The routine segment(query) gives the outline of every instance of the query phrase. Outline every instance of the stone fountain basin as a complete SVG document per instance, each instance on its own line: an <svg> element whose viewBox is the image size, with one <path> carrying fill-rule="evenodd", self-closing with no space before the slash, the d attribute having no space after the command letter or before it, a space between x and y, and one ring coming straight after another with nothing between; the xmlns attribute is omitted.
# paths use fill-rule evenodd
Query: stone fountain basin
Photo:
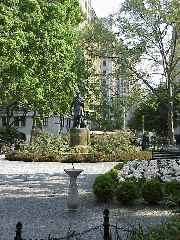
<svg viewBox="0 0 180 240"><path fill-rule="evenodd" d="M64 170L69 176L76 177L84 170L82 169L77 169L71 168L73 169L64 169Z"/></svg>

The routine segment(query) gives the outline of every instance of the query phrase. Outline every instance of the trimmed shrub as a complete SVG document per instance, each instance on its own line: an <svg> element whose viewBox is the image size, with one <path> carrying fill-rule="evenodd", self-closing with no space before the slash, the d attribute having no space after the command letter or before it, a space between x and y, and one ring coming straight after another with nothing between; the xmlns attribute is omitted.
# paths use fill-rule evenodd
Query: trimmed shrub
<svg viewBox="0 0 180 240"><path fill-rule="evenodd" d="M171 180L173 181L167 182L165 183L163 187L163 191L165 202L168 205L173 207L174 206L180 206L180 182L176 180Z"/></svg>
<svg viewBox="0 0 180 240"><path fill-rule="evenodd" d="M165 183L163 187L163 191L165 196L176 195L180 195L180 182L176 180L171 180L173 181L167 182Z"/></svg>
<svg viewBox="0 0 180 240"><path fill-rule="evenodd" d="M115 182L117 186L119 184L118 173L117 169L113 168L111 169L106 173L105 174L109 175Z"/></svg>
<svg viewBox="0 0 180 240"><path fill-rule="evenodd" d="M136 184L130 181L126 180L127 181L123 181L119 182L119 184L115 192L116 192L116 196L118 200L119 201L124 203L129 204L133 203L135 199L137 199L139 195L139 190Z"/></svg>
<svg viewBox="0 0 180 240"><path fill-rule="evenodd" d="M114 192L116 184L114 180L112 179L110 175L106 174L102 174L104 175L98 176L95 180L95 181L93 185L93 191L97 199L104 201L106 201L112 199L114 195Z"/></svg>
<svg viewBox="0 0 180 240"><path fill-rule="evenodd" d="M152 180L147 180L143 185L142 183L141 192L142 196L145 201L152 204L158 203L162 198L162 191L161 184L158 180L150 179Z"/></svg>

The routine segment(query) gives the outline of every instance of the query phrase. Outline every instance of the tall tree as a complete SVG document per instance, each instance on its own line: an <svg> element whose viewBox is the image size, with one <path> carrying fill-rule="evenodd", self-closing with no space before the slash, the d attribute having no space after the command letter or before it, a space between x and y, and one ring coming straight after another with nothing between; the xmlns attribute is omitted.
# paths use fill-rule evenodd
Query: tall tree
<svg viewBox="0 0 180 240"><path fill-rule="evenodd" d="M114 83L109 89L115 94L112 97L113 101L106 100L102 92L101 85L99 85L99 89L100 103L96 108L102 116L101 120L101 124L109 123L109 120L107 120L108 112L102 108L109 109L109 114L111 110L118 111L119 122L118 127L122 126L122 120L120 116L123 108L128 112L132 107L135 104L139 101L140 97L144 90L137 83L135 74L131 71L127 69L124 72L120 70L120 66L125 64L124 56L126 56L125 52L126 48L123 42L112 30L112 18L108 19L102 18L104 19L96 19L93 24L85 28L82 35L85 45L85 49L88 55L93 59L99 58L112 59L112 72L106 75L106 79L111 78ZM96 77L100 82L104 80L104 74L100 72ZM121 87L127 85L128 85L128 89L126 93L122 93L120 90ZM109 124L112 126L114 124ZM106 120L102 118L106 118Z"/></svg>
<svg viewBox="0 0 180 240"><path fill-rule="evenodd" d="M0 96L1 100L6 98L12 101L21 103L29 109L35 109L41 114L46 114L56 109L63 113L66 112L73 96L76 90L82 84L83 78L79 78L80 74L73 70L74 61L78 60L76 50L83 51L77 48L78 41L76 28L85 18L77 0L66 0L58 1L54 0L50 1L46 0L2 0L0 3ZM78 64L85 64L81 62Z"/></svg>
<svg viewBox="0 0 180 240"><path fill-rule="evenodd" d="M180 2L175 0L126 0L115 15L109 18L109 23L114 23L118 29L117 34L113 34L112 31L109 31L107 21L102 20L97 23L95 27L90 29L86 37L87 45L87 49L92 55L96 56L97 55L106 58L111 58L117 66L114 75L126 79L138 81L145 84L159 99L168 113L168 129L170 141L170 144L174 144L174 131L173 102L179 93L179 81L180 73L179 69L180 59L179 55L180 47ZM154 88L153 79L158 73L162 76L166 83L166 89L168 96L168 102L164 101ZM97 44L88 44L94 42Z"/></svg>
<svg viewBox="0 0 180 240"><path fill-rule="evenodd" d="M168 137L168 113L159 98L151 92L149 92L149 93L146 97L142 99L141 103L138 104L134 110L133 115L133 116L128 122L128 127L133 130L142 131L142 116L144 116L144 127L145 131L149 131L154 132L158 135L160 136L164 136ZM166 91L166 84L161 84L156 88L155 89L160 97L167 103L168 101L168 95ZM174 122L175 126L178 126L179 122L179 99L175 99L174 102Z"/></svg>
<svg viewBox="0 0 180 240"><path fill-rule="evenodd" d="M101 95L101 100L100 105L97 105L96 107L97 111L100 115L100 118L98 119L97 120L100 126L100 130L104 130L111 131L117 129L121 129L123 125L123 122L121 117L122 115L122 108L120 108L119 99L116 97L109 98L104 92L102 96Z"/></svg>
<svg viewBox="0 0 180 240"><path fill-rule="evenodd" d="M174 143L174 128L173 105L174 100L180 91L180 88L174 86L179 86L179 81L180 73L179 68L180 60L179 53L180 49L179 45L180 41L180 2L175 0L126 0L117 13L115 19L116 26L119 28L119 33L124 42L124 46L117 48L117 54L121 54L121 62L119 70L123 75L127 70L135 74L137 80L141 80L159 99L168 113L168 129L171 146ZM165 102L154 88L152 84L153 77L153 73L158 73L158 69L161 69L161 72L166 82L166 89L169 101ZM146 64L147 60L149 64Z"/></svg>

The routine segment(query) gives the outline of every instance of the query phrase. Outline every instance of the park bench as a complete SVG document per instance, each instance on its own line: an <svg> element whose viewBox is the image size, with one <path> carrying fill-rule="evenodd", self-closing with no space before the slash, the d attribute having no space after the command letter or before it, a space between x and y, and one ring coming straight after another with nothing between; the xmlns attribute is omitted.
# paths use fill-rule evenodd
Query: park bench
<svg viewBox="0 0 180 240"><path fill-rule="evenodd" d="M176 160L180 160L180 151L163 151L159 150L161 151L152 151L152 159L154 160L169 159Z"/></svg>

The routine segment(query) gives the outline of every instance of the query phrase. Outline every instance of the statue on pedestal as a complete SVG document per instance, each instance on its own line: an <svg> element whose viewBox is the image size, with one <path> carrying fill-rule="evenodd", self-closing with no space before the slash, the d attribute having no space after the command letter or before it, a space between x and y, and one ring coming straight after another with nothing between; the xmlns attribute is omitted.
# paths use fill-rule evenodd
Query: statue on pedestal
<svg viewBox="0 0 180 240"><path fill-rule="evenodd" d="M74 123L73 128L82 128L86 127L84 121L83 122L84 118L84 100L82 96L81 98L80 91L77 91L76 93L76 97L74 97L74 98L71 105L70 112L71 110L71 116L72 114L72 108L74 105Z"/></svg>
<svg viewBox="0 0 180 240"><path fill-rule="evenodd" d="M84 100L82 96L81 98L80 91L77 91L76 93L76 97L74 97L70 108L71 114L74 118L74 121L73 128L70 129L70 146L75 148L79 149L80 152L84 153L88 153L88 147L90 140L90 132L87 126L85 118L84 104ZM72 108L74 105L74 114L72 114Z"/></svg>

